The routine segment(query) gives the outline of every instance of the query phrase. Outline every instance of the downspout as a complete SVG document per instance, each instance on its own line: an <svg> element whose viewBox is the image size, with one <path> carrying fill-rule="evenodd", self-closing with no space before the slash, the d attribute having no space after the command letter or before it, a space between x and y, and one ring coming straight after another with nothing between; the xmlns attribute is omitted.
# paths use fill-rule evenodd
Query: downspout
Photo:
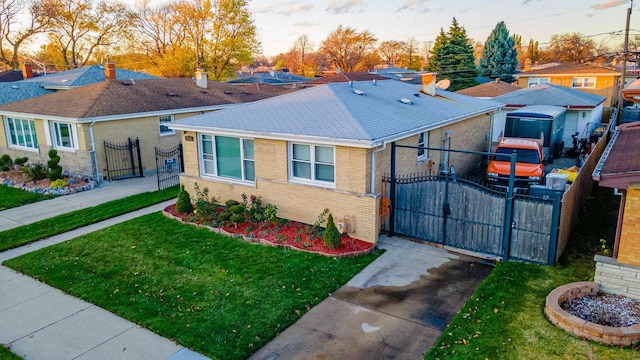
<svg viewBox="0 0 640 360"><path fill-rule="evenodd" d="M371 172L370 189L370 193L374 193L375 185L375 181L376 157L376 153L385 150L387 146L387 142L383 142L383 143L382 147L376 150L372 151L371 158ZM380 194L383 196L386 194Z"/></svg>
<svg viewBox="0 0 640 360"><path fill-rule="evenodd" d="M99 172L97 159L97 155L95 146L95 142L93 130L93 126L94 126L96 122L94 118L89 126L90 133L90 137L92 153L93 161L95 169L95 172L96 186L100 186L99 176Z"/></svg>

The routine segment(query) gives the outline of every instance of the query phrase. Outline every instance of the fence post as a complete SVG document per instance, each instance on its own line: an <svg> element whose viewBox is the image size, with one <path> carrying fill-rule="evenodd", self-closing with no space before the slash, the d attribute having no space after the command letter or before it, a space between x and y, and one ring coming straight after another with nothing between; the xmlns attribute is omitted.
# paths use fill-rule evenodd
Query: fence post
<svg viewBox="0 0 640 360"><path fill-rule="evenodd" d="M140 143L139 138L136 138L135 143L136 143L137 155L138 165L139 169L140 177L144 177L143 172L143 168L142 164L141 155Z"/></svg>
<svg viewBox="0 0 640 360"><path fill-rule="evenodd" d="M107 174L107 176L111 182L112 178L109 165L109 155L107 145L107 141L103 139L103 143L105 151L105 159ZM96 167L98 166L96 162Z"/></svg>
<svg viewBox="0 0 640 360"><path fill-rule="evenodd" d="M563 192L556 192L553 203L552 224L551 223L548 257L547 265L553 266L555 263L557 251L557 243L559 228L559 222L561 211L562 198Z"/></svg>
<svg viewBox="0 0 640 360"><path fill-rule="evenodd" d="M183 146L181 142L178 145L179 154L180 168L180 172L183 173L184 173L184 163L183 150Z"/></svg>
<svg viewBox="0 0 640 360"><path fill-rule="evenodd" d="M444 199L442 213L443 218L442 239L442 244L447 245L447 219L451 212L449 203L448 201L450 176L449 172L445 172L445 184Z"/></svg>
<svg viewBox="0 0 640 360"><path fill-rule="evenodd" d="M389 236L392 237L395 235L395 210L397 201L396 200L396 142L391 142L391 152L390 156L391 160L390 169L390 200L391 202L389 220Z"/></svg>
<svg viewBox="0 0 640 360"><path fill-rule="evenodd" d="M515 151L510 155L510 168L509 183L506 198L505 211L503 229L503 261L508 261L510 253L511 231L512 215L512 210L514 198L515 175L516 165L516 155Z"/></svg>

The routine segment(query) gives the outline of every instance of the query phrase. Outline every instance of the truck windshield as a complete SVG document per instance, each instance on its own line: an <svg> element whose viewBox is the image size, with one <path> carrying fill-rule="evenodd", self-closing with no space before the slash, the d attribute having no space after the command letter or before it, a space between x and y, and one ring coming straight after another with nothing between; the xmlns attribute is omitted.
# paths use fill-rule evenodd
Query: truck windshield
<svg viewBox="0 0 640 360"><path fill-rule="evenodd" d="M501 161L510 162L510 157L509 155L515 151L516 153L516 162L535 164L540 164L540 159L538 153L535 149L524 149L516 148L500 147L495 151L499 154L506 154L504 155L494 155L492 159L496 161Z"/></svg>

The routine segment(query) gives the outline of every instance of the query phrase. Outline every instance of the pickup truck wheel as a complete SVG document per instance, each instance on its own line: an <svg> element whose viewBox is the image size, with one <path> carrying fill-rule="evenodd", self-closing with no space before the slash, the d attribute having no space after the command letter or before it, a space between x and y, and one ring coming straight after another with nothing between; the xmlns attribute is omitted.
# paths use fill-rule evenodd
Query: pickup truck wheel
<svg viewBox="0 0 640 360"><path fill-rule="evenodd" d="M563 148L564 148L564 142L559 142L561 143L555 143L553 151L553 157L557 159L558 158L561 156Z"/></svg>

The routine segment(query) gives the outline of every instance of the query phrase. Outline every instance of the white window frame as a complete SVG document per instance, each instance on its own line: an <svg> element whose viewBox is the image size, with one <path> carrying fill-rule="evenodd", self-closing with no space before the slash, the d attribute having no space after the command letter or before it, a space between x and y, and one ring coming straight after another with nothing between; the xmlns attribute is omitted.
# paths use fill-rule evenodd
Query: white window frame
<svg viewBox="0 0 640 360"><path fill-rule="evenodd" d="M78 149L78 145L77 132L73 123L61 122L49 121L50 134L52 146L57 149L64 150L73 150ZM61 139L57 136L61 130L61 125L67 126L69 131L70 146L63 145Z"/></svg>
<svg viewBox="0 0 640 360"><path fill-rule="evenodd" d="M20 118L4 117L4 121L7 143L10 148L18 148L23 149L29 151L38 151L38 143L37 132L35 126L35 121L32 119L24 119ZM18 143L14 143L12 138L11 131L9 123L13 123L14 130L19 122L22 135L22 142L18 138ZM27 144L26 138L24 136L24 126L25 122L28 126L28 130L31 137L31 145ZM16 132L15 136L17 137L20 135ZM21 146L20 142L24 143Z"/></svg>
<svg viewBox="0 0 640 360"><path fill-rule="evenodd" d="M546 77L529 77L528 80L528 87L540 84L549 84L550 82L550 78Z"/></svg>
<svg viewBox="0 0 640 360"><path fill-rule="evenodd" d="M255 141L251 138L244 138L232 136L209 134L200 133L198 136L198 158L201 176L218 179L229 182L249 184L255 184ZM220 176L218 173L218 160L216 152L216 136L221 136L231 138L238 139L240 143L240 156L241 178L238 178L226 176ZM244 146L247 141L253 142L254 146L254 158L249 158L245 153ZM246 168L246 162L254 162L254 180L247 179ZM212 153L209 154L205 154L203 144L205 137L210 137ZM211 163L214 172L207 172L205 164L207 162ZM208 159L204 156L208 155Z"/></svg>
<svg viewBox="0 0 640 360"><path fill-rule="evenodd" d="M422 147L428 147L429 141L429 135L428 131L426 131L419 134L418 135L418 142L417 146ZM417 161L421 163L429 159L428 154L428 150L424 149L417 149ZM422 136L422 140L420 139ZM421 153L422 150L422 155Z"/></svg>
<svg viewBox="0 0 640 360"><path fill-rule="evenodd" d="M575 77L572 79L572 83L571 87L574 88L588 88L592 89L596 87L596 77ZM593 85L588 85L590 83Z"/></svg>
<svg viewBox="0 0 640 360"><path fill-rule="evenodd" d="M330 188L335 188L336 170L336 151L335 146L296 142L288 142L288 163L289 181L293 183L298 183ZM310 156L309 162L311 170L311 178L298 177L294 176L294 161L303 161L305 160L293 159L293 149L294 145L305 146L309 146ZM333 167L333 181L316 180L316 165L329 165ZM333 153L332 163L323 163L315 160L316 147L327 148L331 149Z"/></svg>
<svg viewBox="0 0 640 360"><path fill-rule="evenodd" d="M168 128L165 124L171 123L175 121L174 116L175 115L159 115L158 118L159 128L159 132L160 136L166 136L175 135L175 129ZM163 126L167 128L167 130L163 132ZM167 122L167 118L169 119Z"/></svg>

